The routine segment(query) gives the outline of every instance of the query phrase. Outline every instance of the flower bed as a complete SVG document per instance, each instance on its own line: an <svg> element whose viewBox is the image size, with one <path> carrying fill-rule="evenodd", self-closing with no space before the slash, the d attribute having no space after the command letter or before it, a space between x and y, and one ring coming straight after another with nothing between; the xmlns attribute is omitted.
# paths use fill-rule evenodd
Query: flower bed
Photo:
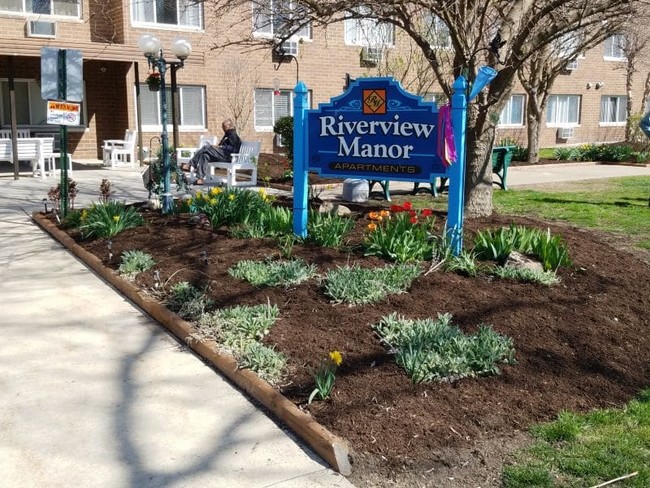
<svg viewBox="0 0 650 488"><path fill-rule="evenodd" d="M383 269L388 263L380 257L363 255L369 225L390 208L354 206L355 226L342 249L325 248L312 244L284 243L271 239L233 238L223 226L214 232L207 221L186 213L167 217L144 210L145 225L107 238L78 241L113 270L119 267L122 253L138 249L152 255L155 266L136 275L135 285L162 299L175 283L188 282L203 290L217 309L270 303L278 308L278 319L261 341L287 357L287 371L276 388L330 430L349 441L354 451L354 481L384 484L396 477L403 486L414 486L417 479L433 486L473 486L498 477L504 454L516 446L512 439L534 422L551 419L562 409L581 410L624 403L647 383L648 317L650 290L650 270L638 260L603 243L596 235L578 229L550 226L553 232L564 236L574 264L559 271L561 285L550 286L499 279L481 272L475 278L431 268L428 261L405 293L391 293L379 301L354 306L329 300L322 281L314 278L286 287L257 287L230 274L228 270L244 260L257 261L294 258L315 266L320 275L355 264L364 268ZM448 313L460 332L470 337L479 331L481 324L489 324L498 334L512 339L517 364L499 364L501 375L456 380L413 383L373 327L394 312L414 321ZM332 390L325 400L308 400L315 387L314 376L330 353L335 351L341 354ZM545 230L548 223L495 216L490 219L467 222L467 243L475 232L516 222Z"/></svg>

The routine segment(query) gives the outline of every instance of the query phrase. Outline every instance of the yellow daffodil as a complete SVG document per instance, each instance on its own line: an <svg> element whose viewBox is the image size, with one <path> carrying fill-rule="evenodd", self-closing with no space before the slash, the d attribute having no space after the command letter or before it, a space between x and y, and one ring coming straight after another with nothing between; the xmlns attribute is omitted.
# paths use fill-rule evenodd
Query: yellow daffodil
<svg viewBox="0 0 650 488"><path fill-rule="evenodd" d="M376 230L377 228L377 224L373 223L371 223L367 225L368 230L371 231L371 232Z"/></svg>
<svg viewBox="0 0 650 488"><path fill-rule="evenodd" d="M220 187L214 187L210 189L210 194L211 196L215 196L219 194L223 191Z"/></svg>
<svg viewBox="0 0 650 488"><path fill-rule="evenodd" d="M195 197L197 201L200 201L203 197L203 195L201 191L197 191Z"/></svg>
<svg viewBox="0 0 650 488"><path fill-rule="evenodd" d="M88 216L88 212L85 208L81 213L81 217L80 217L82 221L86 220Z"/></svg>
<svg viewBox="0 0 650 488"><path fill-rule="evenodd" d="M235 195L234 194L230 194L228 197L230 201L233 201L235 199Z"/></svg>
<svg viewBox="0 0 650 488"><path fill-rule="evenodd" d="M213 197L209 201L210 205L216 205L217 203L217 199Z"/></svg>
<svg viewBox="0 0 650 488"><path fill-rule="evenodd" d="M331 360L336 366L340 366L341 365L343 360L342 357L341 353L338 351L333 351L329 353L329 356Z"/></svg>
<svg viewBox="0 0 650 488"><path fill-rule="evenodd" d="M116 223L120 221L120 217L119 215L115 215L114 214L113 219Z"/></svg>

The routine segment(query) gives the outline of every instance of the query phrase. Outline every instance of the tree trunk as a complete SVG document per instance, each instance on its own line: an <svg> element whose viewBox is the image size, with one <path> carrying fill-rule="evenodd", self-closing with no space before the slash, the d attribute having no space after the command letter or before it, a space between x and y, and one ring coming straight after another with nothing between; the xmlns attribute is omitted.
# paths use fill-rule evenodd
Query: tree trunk
<svg viewBox="0 0 650 488"><path fill-rule="evenodd" d="M626 116L625 141L629 143L632 139L632 135L634 131L631 121L631 117L633 114L633 91L632 87L633 83L633 75L635 71L635 57L628 53L628 60L626 68L626 91L627 95L626 108Z"/></svg>
<svg viewBox="0 0 650 488"><path fill-rule="evenodd" d="M491 121L487 114L478 114L470 109L468 127L474 127L476 130L468 130L466 147L467 151L466 157L465 206L465 217L470 218L476 218L490 216L493 210L492 197L492 170L491 153L494 141L497 120Z"/></svg>
<svg viewBox="0 0 650 488"><path fill-rule="evenodd" d="M539 139L540 129L542 122L542 113L535 104L531 101L529 96L528 110L526 115L527 121L528 156L526 161L530 164L537 164L539 161Z"/></svg>

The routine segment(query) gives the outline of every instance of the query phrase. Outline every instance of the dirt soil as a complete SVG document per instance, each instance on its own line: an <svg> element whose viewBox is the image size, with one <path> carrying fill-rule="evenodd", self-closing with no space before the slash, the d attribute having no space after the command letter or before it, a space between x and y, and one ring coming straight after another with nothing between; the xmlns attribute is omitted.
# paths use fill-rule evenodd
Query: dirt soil
<svg viewBox="0 0 650 488"><path fill-rule="evenodd" d="M224 228L214 231L191 222L189 215L164 217L145 210L146 226L126 231L112 238L112 258L109 262L108 241L103 239L79 243L116 270L122 251L140 249L153 255L162 282L168 286L181 280L207 286L218 307L269 302L278 306L282 315L266 340L289 357L289 372L280 390L324 426L348 441L353 451L353 482L360 487L499 487L501 469L510 452L529 441L525 432L534 423L551 420L562 410L582 412L596 408L621 406L650 383L650 266L637 257L619 249L592 231L523 218L500 215L466 222L466 243L477 230L516 223L546 229L564 236L574 265L558 272L562 282L554 288L482 277L470 278L448 272L432 272L417 279L408 293L392 296L374 305L352 307L330 304L316 280L289 289L257 288L228 276L227 269L242 259L260 260L280 254L278 246L273 240L241 240L229 238ZM445 383L412 384L374 334L370 326L394 311L412 318L434 317L439 313L452 313L454 324L471 333L482 323L491 324L497 332L513 338L518 364L504 367L500 376ZM296 245L292 255L317 265L322 275L329 269L358 262L364 266L384 266L383 260L364 257L359 248L369 206L352 206L358 221L346 251ZM334 349L344 355L331 399L307 405L307 397L313 388L312 375L321 359ZM136 282L143 290L154 290L153 271L139 274Z"/></svg>

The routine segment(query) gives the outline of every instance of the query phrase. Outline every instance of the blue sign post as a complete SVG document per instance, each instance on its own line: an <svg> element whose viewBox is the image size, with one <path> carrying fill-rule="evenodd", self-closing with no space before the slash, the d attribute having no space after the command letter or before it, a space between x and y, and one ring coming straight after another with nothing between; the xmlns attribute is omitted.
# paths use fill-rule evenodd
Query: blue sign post
<svg viewBox="0 0 650 488"><path fill-rule="evenodd" d="M449 123L441 113L435 103L425 102L420 97L407 93L393 78L360 78L351 83L346 92L313 110L307 110L307 88L303 82L296 84L294 103L294 214L293 229L295 234L302 237L307 235L308 200L307 177L308 171L314 171L323 176L343 178L362 178L372 180L397 180L430 183L437 177L449 178L450 183L447 228L455 254L459 253L462 247L465 164L465 140L467 101L467 81L461 76L455 82L452 103L451 120L457 157L453 164L446 159L443 145L450 143L441 124Z"/></svg>

